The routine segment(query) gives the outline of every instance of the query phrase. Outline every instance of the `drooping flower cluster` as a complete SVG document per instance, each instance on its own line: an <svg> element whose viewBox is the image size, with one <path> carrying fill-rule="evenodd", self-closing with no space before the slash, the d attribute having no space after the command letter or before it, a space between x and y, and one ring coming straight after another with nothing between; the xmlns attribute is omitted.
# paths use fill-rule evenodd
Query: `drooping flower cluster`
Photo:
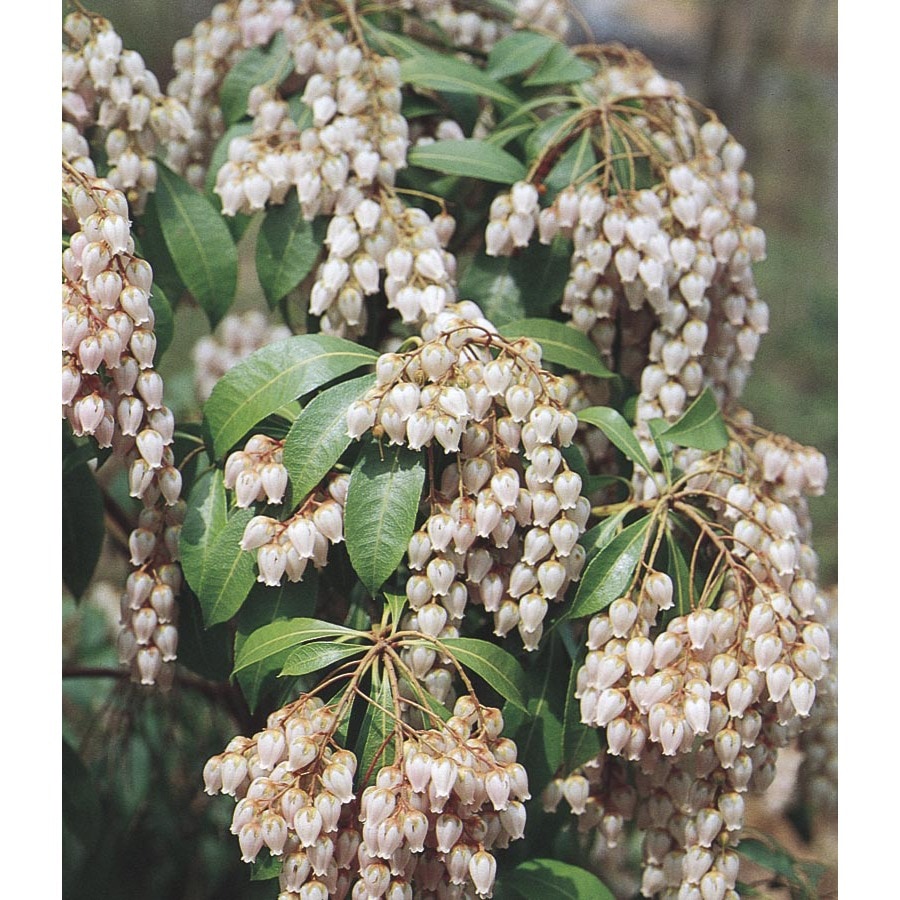
<svg viewBox="0 0 900 900"><path fill-rule="evenodd" d="M330 475L304 500L290 517L283 521L267 516L256 516L248 522L241 543L241 548L246 551L257 550L258 581L269 586L278 586L284 574L293 582L301 581L310 560L317 570L327 566L329 544L334 545L343 541L344 507L349 487L350 476L344 472ZM286 483L287 473L279 463L268 463L262 468L280 466ZM236 490L240 496L242 472L238 477ZM262 476L252 475L261 481L260 491L265 492Z"/></svg>
<svg viewBox="0 0 900 900"><path fill-rule="evenodd" d="M207 400L218 380L235 365L256 350L275 342L291 336L291 330L284 324L270 324L259 310L251 310L241 314L230 314L221 321L214 334L201 337L195 345L192 354L195 371L196 392L201 403Z"/></svg>
<svg viewBox="0 0 900 900"><path fill-rule="evenodd" d="M189 135L166 142L167 163L196 187L202 187L216 142L225 132L225 123L219 103L219 91L224 80L242 50L267 44L292 12L295 5L289 0L228 0L214 6L209 18L196 25L191 36L177 41L173 51L173 62L176 75L167 88L167 94L181 102L191 117L193 128Z"/></svg>
<svg viewBox="0 0 900 900"><path fill-rule="evenodd" d="M336 708L308 695L269 716L267 728L250 738L237 737L204 767L204 778L208 794L225 793L237 798L231 829L238 837L244 862L253 862L264 847L283 861L279 882L285 898L422 898L446 895L447 882L455 887L450 896L471 892L480 897L491 897L497 865L491 850L504 848L524 835L528 781L513 742L501 736L503 720L499 710L479 706L468 695L455 703L454 716L440 728L413 732L402 743L401 755L393 764L380 766L369 785L359 792L370 773L357 772L357 757L334 746L332 737L338 725Z"/></svg>
<svg viewBox="0 0 900 900"><path fill-rule="evenodd" d="M112 186L123 192L135 214L142 211L148 194L155 190L157 173L154 157L160 147L170 141L188 139L192 130L191 118L180 102L162 94L155 76L147 69L139 53L123 49L122 40L106 19L77 12L68 15L63 28L70 45L63 52L62 80L63 158L88 175L97 175L84 135L95 124L105 136L104 147L109 168L106 177Z"/></svg>
<svg viewBox="0 0 900 900"><path fill-rule="evenodd" d="M496 635L505 635L517 627L527 649L537 648L549 602L561 599L569 583L580 578L585 550L577 543L587 521L591 505L581 495L581 477L570 469L561 451L572 442L578 420L566 406L566 382L541 368L541 350L532 340L504 341L473 303L462 303L438 315L423 333L428 340L407 353L384 353L376 364L376 387L348 409L349 434L356 439L368 431L415 450L439 447L452 458L429 493L430 515L409 543L408 560L413 573L407 583L407 595L420 620L437 604L443 607L452 625L460 624L469 599L494 614Z"/></svg>
<svg viewBox="0 0 900 900"><path fill-rule="evenodd" d="M156 341L151 303L152 271L146 262L135 255L126 197L107 181L93 178L64 165L63 186L71 216L78 225L62 255L62 409L76 436L91 436L100 448L108 448L129 467L130 494L145 503L138 527L129 536L132 572L122 607L122 632L119 645L121 660L132 664L135 676L150 685L163 673L169 676L177 642L174 599L182 583L178 564L178 534L185 510L181 496L181 475L173 458L174 417L163 403L163 381L154 368Z"/></svg>
<svg viewBox="0 0 900 900"><path fill-rule="evenodd" d="M807 542L805 499L781 479L788 459L805 459L811 477L801 483L811 493L820 492L824 481L823 459L815 452L745 426L718 460L685 450L677 462L687 473L685 492L673 494L672 510L697 529L696 545L686 557L697 561L709 546L717 560L699 597L677 603L672 578L645 559L631 588L589 622L586 661L578 673L577 691L583 723L605 729L608 755L635 763L638 792L651 799L652 809L639 808L634 824L644 832L644 895L653 896L731 896L737 874L737 857L728 847L739 840L746 790L765 790L773 780L776 751L787 744L809 716L831 652L825 602L815 585L815 556ZM566 797L577 816L585 814L585 795L595 796L601 805L610 803L609 786L581 771L556 787L556 793Z"/></svg>
<svg viewBox="0 0 900 900"><path fill-rule="evenodd" d="M224 485L226 489L235 491L236 505L240 508L247 508L257 502L280 504L288 484L288 473L283 463L283 442L265 435L254 435L247 442L243 450L233 452L226 461L224 472Z"/></svg>

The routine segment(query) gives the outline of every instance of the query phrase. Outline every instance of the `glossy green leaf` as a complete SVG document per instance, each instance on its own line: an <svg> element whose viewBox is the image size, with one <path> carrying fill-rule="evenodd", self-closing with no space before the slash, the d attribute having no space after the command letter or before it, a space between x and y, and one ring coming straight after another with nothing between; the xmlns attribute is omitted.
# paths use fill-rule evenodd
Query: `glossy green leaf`
<svg viewBox="0 0 900 900"><path fill-rule="evenodd" d="M410 57L425 55L433 55L434 51L426 45L402 33L384 31L373 25L368 18L363 18L362 23L367 42L376 51L386 55L392 56L400 60L404 60Z"/></svg>
<svg viewBox="0 0 900 900"><path fill-rule="evenodd" d="M273 622L256 629L247 638L236 655L234 673L262 663L273 667L283 665L295 649L309 642L322 641L327 638L359 636L359 632L344 626L309 617L302 617Z"/></svg>
<svg viewBox="0 0 900 900"><path fill-rule="evenodd" d="M529 31L516 31L497 42L489 53L487 71L493 78L502 79L528 70L546 56L558 43L547 35Z"/></svg>
<svg viewBox="0 0 900 900"><path fill-rule="evenodd" d="M302 411L293 424L285 439L283 461L291 481L293 498L298 503L312 491L338 460L351 442L347 429L346 412L351 403L362 397L375 382L375 375L364 375L338 384L318 394Z"/></svg>
<svg viewBox="0 0 900 900"><path fill-rule="evenodd" d="M153 273L153 288L162 287L174 310L187 289L177 270L162 233L156 193L154 192L147 197L145 208L141 216L133 224L136 254L150 263Z"/></svg>
<svg viewBox="0 0 900 900"><path fill-rule="evenodd" d="M401 62L401 80L418 88L456 94L467 94L490 99L498 103L513 107L517 106L520 102L514 93L474 65L463 60L429 51L408 58Z"/></svg>
<svg viewBox="0 0 900 900"><path fill-rule="evenodd" d="M292 651L282 669L281 675L299 676L316 672L333 664L363 654L369 648L363 645L318 641L313 643L303 644Z"/></svg>
<svg viewBox="0 0 900 900"><path fill-rule="evenodd" d="M588 561L608 544L617 534L624 519L631 510L629 508L625 508L603 520L583 534L579 542L588 552Z"/></svg>
<svg viewBox="0 0 900 900"><path fill-rule="evenodd" d="M524 178L526 174L525 166L513 156L494 144L475 139L445 140L413 147L408 154L408 164L450 175L470 177L503 184L511 184Z"/></svg>
<svg viewBox="0 0 900 900"><path fill-rule="evenodd" d="M710 389L706 388L678 420L661 433L665 439L678 446L694 448L711 452L725 448L729 442L728 433L718 405Z"/></svg>
<svg viewBox="0 0 900 900"><path fill-rule="evenodd" d="M284 579L281 586L271 587L258 583L252 589L237 618L237 630L234 636L234 658L239 660L243 648L251 635L271 623L308 616L314 614L318 585L318 572L310 567L306 572L302 581L294 582ZM290 652L288 648L280 655L271 656L236 670L235 674L251 710L255 709L266 684L280 669Z"/></svg>
<svg viewBox="0 0 900 900"><path fill-rule="evenodd" d="M534 162L537 157L564 142L578 124L580 110L573 109L550 116L534 126L525 144L526 154L529 163Z"/></svg>
<svg viewBox="0 0 900 900"><path fill-rule="evenodd" d="M360 790L373 783L377 770L394 762L395 756L395 747L392 736L397 724L393 714L394 700L390 681L386 674L373 668L373 678L371 690L371 699L375 702L367 704L356 745L357 769L360 776L359 786Z"/></svg>
<svg viewBox="0 0 900 900"><path fill-rule="evenodd" d="M236 613L246 598L255 580L255 555L241 550L240 542L247 524L254 514L253 509L241 509L228 517L222 474L219 470L214 470L199 478L188 499L187 510L180 540L181 559L185 577L200 602L206 627L226 621Z"/></svg>
<svg viewBox="0 0 900 900"><path fill-rule="evenodd" d="M604 609L626 590L643 551L652 519L647 516L625 528L599 552L583 571L574 600L562 618L577 618L592 615Z"/></svg>
<svg viewBox="0 0 900 900"><path fill-rule="evenodd" d="M160 224L164 239L180 278L206 313L211 325L215 327L231 306L237 286L237 251L230 233L219 212L206 197L161 163L157 163L158 178L156 200Z"/></svg>
<svg viewBox="0 0 900 900"><path fill-rule="evenodd" d="M596 727L585 725L581 720L580 700L575 697L578 671L584 664L586 652L582 649L571 665L566 691L561 752L563 773L567 774L587 761L596 757L602 750L599 731Z"/></svg>
<svg viewBox="0 0 900 900"><path fill-rule="evenodd" d="M373 596L401 562L414 529L425 476L425 468L422 455L402 447L391 448L371 441L365 444L352 471L344 513L344 532L350 561L363 584Z"/></svg>
<svg viewBox="0 0 900 900"><path fill-rule="evenodd" d="M538 897L542 897L554 900L614 900L614 894L592 873L579 867L553 859L530 859L521 863L513 869L503 874L502 883L504 888L513 892L524 900L533 900Z"/></svg>
<svg viewBox="0 0 900 900"><path fill-rule="evenodd" d="M530 338L540 343L545 361L556 363L572 370L602 378L613 377L614 373L610 372L602 362L596 347L584 334L573 327L553 320L537 318L528 318L509 323L500 328L501 334L508 339L523 337Z"/></svg>
<svg viewBox="0 0 900 900"><path fill-rule="evenodd" d="M562 719L566 700L565 683L559 676L560 669L566 664L565 651L560 640L549 641L537 665L533 666L528 673L526 683L527 709L530 717L515 731L515 738L519 751L519 759L527 768L529 775L529 786L533 795L537 795L551 779L562 761L563 751L563 728Z"/></svg>
<svg viewBox="0 0 900 900"><path fill-rule="evenodd" d="M219 380L204 408L216 456L221 457L255 424L287 403L363 365L374 363L378 354L370 349L343 339L323 334L307 334L289 338L262 348L240 362Z"/></svg>
<svg viewBox="0 0 900 900"><path fill-rule="evenodd" d="M405 609L409 602L405 594L399 594L385 593L385 601L390 613L391 623L399 624Z"/></svg>
<svg viewBox="0 0 900 900"><path fill-rule="evenodd" d="M645 471L650 472L652 468L632 428L619 412L610 407L589 407L578 412L579 421L599 427L613 444L620 450L634 463L642 467Z"/></svg>
<svg viewBox="0 0 900 900"><path fill-rule="evenodd" d="M263 881L267 881L277 878L281 872L283 865L283 860L282 856L273 856L264 849L264 850L251 865L250 882Z"/></svg>
<svg viewBox="0 0 900 900"><path fill-rule="evenodd" d="M269 305L273 306L299 284L312 269L322 249L325 230L324 217L311 222L303 219L296 191L291 191L283 204L269 208L265 213L257 239L256 252L256 266L258 278Z"/></svg>
<svg viewBox="0 0 900 900"><path fill-rule="evenodd" d="M742 840L738 849L740 855L773 872L785 879L793 890L791 896L803 900L815 900L819 897L818 884L826 868L819 863L799 860L795 858L782 846L773 839L763 840L761 834L760 839L746 838Z"/></svg>
<svg viewBox="0 0 900 900"><path fill-rule="evenodd" d="M63 581L76 599L80 598L90 583L101 552L105 534L103 497L93 473L84 461L64 469L62 480L62 571Z"/></svg>
<svg viewBox="0 0 900 900"><path fill-rule="evenodd" d="M548 314L561 296L568 278L571 252L571 243L559 236L552 245L532 244L527 252L509 257L489 257L482 251L475 256L464 272L460 281L460 295L474 299L484 311L486 316L498 327L529 316L540 316Z"/></svg>
<svg viewBox="0 0 900 900"><path fill-rule="evenodd" d="M667 528L665 537L669 561L667 572L672 579L675 607L678 615L686 615L693 609L693 591L690 578L689 564L671 531Z"/></svg>
<svg viewBox="0 0 900 900"><path fill-rule="evenodd" d="M566 46L558 42L554 41L548 52L544 57L541 65L524 81L525 87L536 87L550 85L559 85L589 80L595 73L594 67L578 57Z"/></svg>
<svg viewBox="0 0 900 900"><path fill-rule="evenodd" d="M442 645L448 648L460 665L478 674L502 696L527 713L527 701L525 697L525 673L512 655L495 644L484 640L468 638L449 638L441 641Z"/></svg>
<svg viewBox="0 0 900 900"><path fill-rule="evenodd" d="M594 148L590 129L582 132L565 151L553 167L545 180L547 191L546 199L551 200L566 187L575 183L594 169L597 163L597 158Z"/></svg>
<svg viewBox="0 0 900 900"><path fill-rule="evenodd" d="M664 474L668 483L671 484L673 471L673 445L665 436L668 426L663 417L648 420L647 424L659 455Z"/></svg>
<svg viewBox="0 0 900 900"><path fill-rule="evenodd" d="M248 97L254 86L266 84L277 86L293 71L294 65L291 52L283 33L279 31L268 47L257 47L245 51L231 68L226 75L219 93L219 102L226 124L231 125L247 114Z"/></svg>

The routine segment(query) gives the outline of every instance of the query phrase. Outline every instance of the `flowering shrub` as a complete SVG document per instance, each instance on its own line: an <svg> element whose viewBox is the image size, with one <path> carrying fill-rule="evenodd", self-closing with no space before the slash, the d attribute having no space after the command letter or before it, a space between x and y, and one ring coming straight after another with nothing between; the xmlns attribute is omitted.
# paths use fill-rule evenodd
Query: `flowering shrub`
<svg viewBox="0 0 900 900"><path fill-rule="evenodd" d="M737 898L745 797L772 784L777 754L809 724L828 728L834 685L828 605L818 589L806 498L823 492L827 466L820 452L759 428L739 401L769 315L752 270L766 254L743 149L722 123L637 53L615 46L567 47L564 3L409 1L393 4L228 0L173 48L175 77L165 91L106 19L78 10L66 18L63 63L63 404L67 485L94 499L101 492L89 467L125 470L130 496L141 502L126 543L131 571L122 587L118 655L138 683L166 689L222 643L248 735L229 739L202 771L206 793L232 796L237 852L279 899L533 896L538 884L584 898L604 896L602 865L594 874L533 841L527 859L513 849L556 813L559 828L608 850L636 838L642 896L699 900ZM173 306L192 304L216 331L193 350L203 425L175 422L156 363L173 335ZM239 252L255 240L255 270L271 313L234 314ZM68 588L81 594L98 558L100 538L64 565ZM95 534L96 502L68 511L74 528ZM826 806L832 797L823 756L810 797ZM188 618L195 652L179 659L181 619Z"/></svg>

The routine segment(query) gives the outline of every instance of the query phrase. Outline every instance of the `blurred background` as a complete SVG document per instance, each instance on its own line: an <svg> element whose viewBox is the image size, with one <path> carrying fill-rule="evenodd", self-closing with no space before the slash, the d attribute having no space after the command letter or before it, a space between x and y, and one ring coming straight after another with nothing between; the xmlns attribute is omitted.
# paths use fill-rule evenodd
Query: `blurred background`
<svg viewBox="0 0 900 900"><path fill-rule="evenodd" d="M811 502L822 585L837 585L837 0L578 0L582 23L598 41L616 41L642 49L665 76L679 80L691 96L711 107L748 150L746 168L755 176L758 223L767 233L768 259L754 268L761 295L770 304L770 332L761 345L744 400L760 425L821 449L828 457L830 476L826 495ZM272 897L271 883L250 884L231 843L220 838L230 819L228 804L211 803L197 788L196 771L234 732L227 715L208 702L204 687L151 696L126 684L89 676L65 679L63 734L77 753L64 750L63 763L68 792L64 800L64 896L70 899L120 897L125 876L133 900L182 897L187 900ZM111 18L127 46L139 50L164 87L171 77L171 45L211 10L214 0L91 0L90 9ZM63 607L64 665L86 673L118 668L113 646L119 587L127 573L112 567L103 572L78 608L69 597ZM170 406L196 410L189 346L206 328L205 319L186 309L179 312L178 339L161 362ZM827 845L814 852L822 859L836 860L836 849ZM589 37L576 25L569 36L572 43L584 43ZM773 807L772 831L778 831L780 810ZM243 304L251 302L252 265Z"/></svg>

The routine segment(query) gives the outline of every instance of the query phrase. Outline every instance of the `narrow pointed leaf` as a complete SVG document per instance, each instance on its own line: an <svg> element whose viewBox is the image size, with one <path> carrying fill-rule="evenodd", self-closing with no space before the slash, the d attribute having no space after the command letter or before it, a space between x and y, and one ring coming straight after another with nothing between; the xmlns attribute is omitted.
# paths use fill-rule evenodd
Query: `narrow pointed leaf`
<svg viewBox="0 0 900 900"><path fill-rule="evenodd" d="M404 59L401 65L401 78L403 82L411 84L415 87L453 94L468 94L473 96L487 98L510 107L516 107L520 102L514 93L474 65L459 59L430 51Z"/></svg>
<svg viewBox="0 0 900 900"><path fill-rule="evenodd" d="M613 377L614 373L610 372L602 362L598 350L584 334L571 326L548 319L534 318L528 318L512 322L500 328L501 334L508 339L523 337L531 338L541 344L544 360L558 364L575 371L603 378Z"/></svg>
<svg viewBox="0 0 900 900"><path fill-rule="evenodd" d="M258 47L245 51L228 73L223 81L219 96L219 101L226 123L231 125L247 114L248 96L255 85L270 84L277 87L293 69L293 59L283 32L278 32L268 48Z"/></svg>
<svg viewBox="0 0 900 900"><path fill-rule="evenodd" d="M257 423L287 403L363 365L374 363L378 354L370 349L343 339L323 334L294 336L262 348L240 362L219 380L204 408L216 456L220 457Z"/></svg>
<svg viewBox="0 0 900 900"><path fill-rule="evenodd" d="M559 85L588 80L593 76L595 71L593 67L583 60L579 59L569 48L558 42L554 41L548 53L545 54L541 65L524 81L525 87L535 87L549 85Z"/></svg>
<svg viewBox="0 0 900 900"><path fill-rule="evenodd" d="M668 426L664 418L650 419L647 424L659 455L664 474L668 483L671 485L673 469L673 445L666 435Z"/></svg>
<svg viewBox="0 0 900 900"><path fill-rule="evenodd" d="M227 499L221 470L211 469L197 479L188 497L186 514L180 537L181 565L187 582L198 595L206 573L211 566L212 548L217 536L227 524Z"/></svg>
<svg viewBox="0 0 900 900"><path fill-rule="evenodd" d="M525 31L516 31L500 40L491 50L488 59L487 71L493 78L502 79L528 70L546 56L554 47L558 46L557 42L548 36L537 32Z"/></svg>
<svg viewBox="0 0 900 900"><path fill-rule="evenodd" d="M298 503L309 494L329 471L351 442L347 429L346 412L351 403L363 396L374 383L375 375L366 375L337 384L317 395L303 410L294 422L285 440L283 460L291 481L293 498Z"/></svg>
<svg viewBox="0 0 900 900"><path fill-rule="evenodd" d="M709 451L721 450L728 445L728 433L718 405L710 389L706 388L678 420L662 432L662 436L668 441L678 446L694 448Z"/></svg>
<svg viewBox="0 0 900 900"><path fill-rule="evenodd" d="M605 608L626 589L642 554L652 519L648 516L628 526L604 547L585 568L572 604L563 616L564 619L575 618L592 615Z"/></svg>
<svg viewBox="0 0 900 900"><path fill-rule="evenodd" d="M261 225L256 246L256 265L259 281L270 307L275 305L301 282L312 269L322 249L324 234L324 218L310 222L303 218L296 192L292 190L283 204L269 208L266 212Z"/></svg>
<svg viewBox="0 0 900 900"><path fill-rule="evenodd" d="M408 155L409 164L446 174L477 178L503 184L512 184L526 176L525 166L516 158L495 144L475 139L459 140L445 140L412 148Z"/></svg>
<svg viewBox="0 0 900 900"><path fill-rule="evenodd" d="M389 610L392 623L399 624L405 609L409 602L405 594L399 594L385 593L385 601Z"/></svg>
<svg viewBox="0 0 900 900"><path fill-rule="evenodd" d="M650 472L652 468L632 428L619 412L609 407L591 407L578 412L579 421L599 427L613 444L620 450L634 463L642 467L645 471Z"/></svg>
<svg viewBox="0 0 900 900"><path fill-rule="evenodd" d="M614 894L592 873L579 867L553 859L529 859L502 876L503 887L525 900L533 900L537 897L553 898L553 900L614 900Z"/></svg>
<svg viewBox="0 0 900 900"><path fill-rule="evenodd" d="M666 542L669 559L668 575L672 578L675 607L678 615L687 615L693 607L693 591L690 579L690 572L688 563L683 553L671 531L667 529L666 534Z"/></svg>
<svg viewBox="0 0 900 900"><path fill-rule="evenodd" d="M292 582L286 579L280 587L269 587L262 584L255 584L237 618L237 630L234 637L234 659L240 658L242 649L251 635L268 624L311 615L315 609L318 584L318 572L307 570L302 582ZM290 652L289 648L280 655L276 655L243 667L234 673L251 710L255 709L265 686L280 669Z"/></svg>
<svg viewBox="0 0 900 900"><path fill-rule="evenodd" d="M567 186L576 182L596 167L597 160L592 141L592 135L590 130L585 130L574 141L551 170L546 180L547 193L546 200L552 200L562 190Z"/></svg>
<svg viewBox="0 0 900 900"><path fill-rule="evenodd" d="M298 646L290 655L281 671L281 675L299 676L316 672L337 662L356 656L362 655L369 647L361 645L318 641Z"/></svg>
<svg viewBox="0 0 900 900"><path fill-rule="evenodd" d="M425 476L425 468L420 455L403 447L387 448L372 441L364 446L352 471L344 515L345 538L351 563L363 584L373 596L401 562L414 529Z"/></svg>
<svg viewBox="0 0 900 900"><path fill-rule="evenodd" d="M170 345L174 334L174 313L171 305L165 293L159 284L154 284L151 290L150 305L154 315L154 331L157 341L154 363L158 362Z"/></svg>
<svg viewBox="0 0 900 900"><path fill-rule="evenodd" d="M360 789L374 782L374 776L378 769L393 764L395 757L395 747L392 735L397 725L393 715L393 697L390 680L385 673L376 673L373 669L373 682L371 692L372 704L368 704L362 722L356 747L358 770L361 780L369 772L369 776L364 782L360 781Z"/></svg>
<svg viewBox="0 0 900 900"><path fill-rule="evenodd" d="M608 544L619 532L621 524L631 509L625 508L599 523L583 534L578 542L584 546L588 553L588 561Z"/></svg>
<svg viewBox="0 0 900 900"><path fill-rule="evenodd" d="M585 660L585 653L583 649L573 661L568 680L563 721L562 745L561 750L563 773L568 774L576 768L599 754L602 749L599 732L595 727L582 724L580 702L575 696L577 685L577 675Z"/></svg>
<svg viewBox="0 0 900 900"><path fill-rule="evenodd" d="M214 328L231 306L237 286L237 251L231 235L219 212L209 200L176 174L162 164L157 162L158 177L156 203L163 237L179 276L203 309Z"/></svg>
<svg viewBox="0 0 900 900"><path fill-rule="evenodd" d="M479 639L465 638L442 639L441 644L447 647L460 665L478 674L502 696L527 713L528 709L525 697L525 673L512 655L493 643Z"/></svg>
<svg viewBox="0 0 900 900"><path fill-rule="evenodd" d="M259 663L267 663L271 660L273 666L283 664L294 650L304 644L325 639L346 636L359 636L359 632L342 626L313 618L300 617L271 623L259 628L249 635L236 655L234 672L238 672Z"/></svg>

